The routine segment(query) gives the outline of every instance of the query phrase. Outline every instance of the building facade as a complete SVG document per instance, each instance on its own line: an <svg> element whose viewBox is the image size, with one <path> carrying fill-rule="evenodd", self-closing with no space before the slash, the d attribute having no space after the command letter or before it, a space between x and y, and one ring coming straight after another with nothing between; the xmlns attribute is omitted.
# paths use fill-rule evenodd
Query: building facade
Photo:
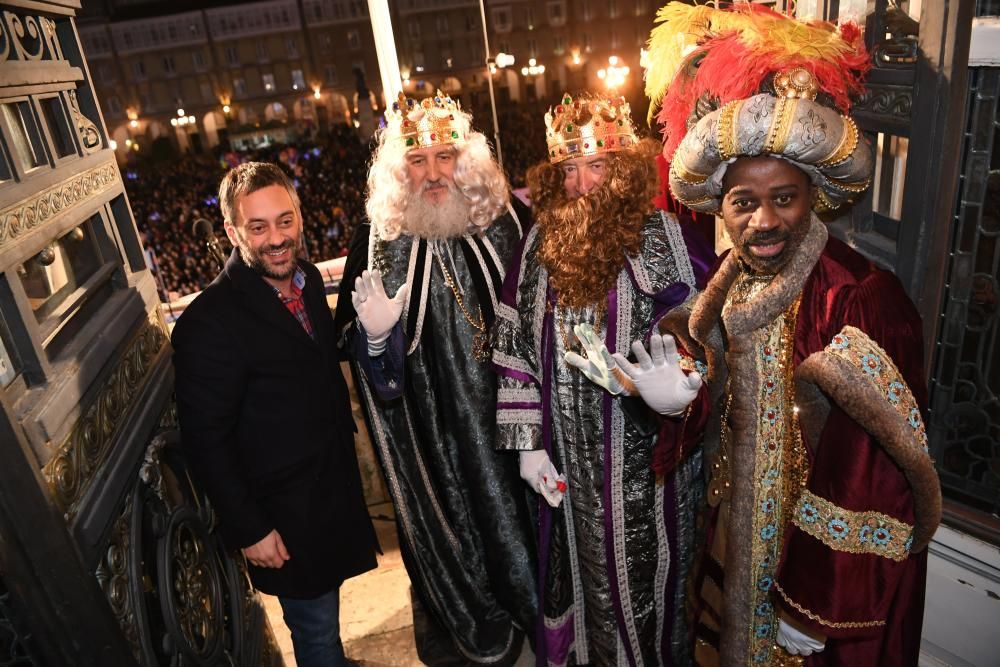
<svg viewBox="0 0 1000 667"><path fill-rule="evenodd" d="M120 159L130 151L148 150L156 139L168 139L177 149L199 151L227 140L242 145L252 140L284 140L336 122L350 122L364 110L363 98L378 111L383 104L368 4L360 0L272 0L248 3L217 2L183 12L184 4L112 1L79 23L80 38L92 68L93 82ZM641 97L640 51L652 27L657 6L653 0L510 0L484 3L489 51L513 56L513 63L487 68L482 12L476 0L392 0L389 4L404 90L411 95L431 95L438 87L473 107L488 103L488 74L491 70L498 104L554 100L564 91L607 88L609 78L598 75L614 64L624 76L616 88L638 102ZM358 73L362 73L373 95L358 94Z"/></svg>

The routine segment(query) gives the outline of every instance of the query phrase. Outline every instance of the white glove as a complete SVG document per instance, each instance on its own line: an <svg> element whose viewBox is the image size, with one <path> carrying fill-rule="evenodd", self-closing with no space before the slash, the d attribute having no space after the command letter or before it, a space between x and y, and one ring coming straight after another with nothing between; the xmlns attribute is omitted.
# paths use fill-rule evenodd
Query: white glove
<svg viewBox="0 0 1000 667"><path fill-rule="evenodd" d="M613 395L618 395L624 391L624 387L612 371L615 367L615 361L602 341L598 338L591 324L579 324L574 327L574 332L586 352L587 358L585 359L575 352L566 352L564 358L567 363L583 372L586 377Z"/></svg>
<svg viewBox="0 0 1000 667"><path fill-rule="evenodd" d="M779 618L777 635L776 640L779 646L783 647L790 655L808 656L815 652L816 653L821 652L825 647L825 641L820 641L796 628L782 619Z"/></svg>
<svg viewBox="0 0 1000 667"><path fill-rule="evenodd" d="M565 476L559 474L551 462L545 450L519 451L519 467L520 475L536 493L540 493L551 507L558 507L567 488Z"/></svg>
<svg viewBox="0 0 1000 667"><path fill-rule="evenodd" d="M640 341L635 341L631 347L640 365L631 364L623 355L616 353L613 357L621 371L633 381L641 396L650 408L663 415L675 416L681 414L697 395L702 383L699 373L695 372L686 375L680 367L676 345L673 336L654 333L651 337L649 356Z"/></svg>
<svg viewBox="0 0 1000 667"><path fill-rule="evenodd" d="M400 317L408 295L408 284L404 283L392 299L387 297L379 270L365 271L355 281L355 288L352 294L352 302L361 323L364 327L368 337L368 351L370 356L378 356L384 351L388 337Z"/></svg>

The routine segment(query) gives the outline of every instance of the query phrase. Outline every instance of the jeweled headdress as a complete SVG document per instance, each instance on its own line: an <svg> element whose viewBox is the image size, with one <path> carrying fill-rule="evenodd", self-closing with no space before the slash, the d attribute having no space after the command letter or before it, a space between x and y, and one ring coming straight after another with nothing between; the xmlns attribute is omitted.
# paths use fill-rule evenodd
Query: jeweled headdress
<svg viewBox="0 0 1000 667"><path fill-rule="evenodd" d="M397 100L385 113L385 132L389 135L387 139L402 141L408 150L433 146L457 144L464 142L469 131L469 122L459 103L438 90L435 96L427 98L419 102L400 93Z"/></svg>
<svg viewBox="0 0 1000 667"><path fill-rule="evenodd" d="M727 166L737 158L770 155L785 158L808 173L818 193L816 209L832 209L855 199L870 186L873 152L849 115L852 96L863 92L862 77L871 66L857 25L799 21L757 4L740 3L723 10L674 2L660 9L649 42L645 90L653 103L662 103L657 118L664 133L664 156L670 164L670 187L675 197L691 209L712 213L720 209L723 177Z"/></svg>
<svg viewBox="0 0 1000 667"><path fill-rule="evenodd" d="M546 137L550 162L554 164L572 158L613 152L634 148L637 142L630 114L630 106L623 97L586 97L575 100L568 94L564 94L560 103L545 114Z"/></svg>

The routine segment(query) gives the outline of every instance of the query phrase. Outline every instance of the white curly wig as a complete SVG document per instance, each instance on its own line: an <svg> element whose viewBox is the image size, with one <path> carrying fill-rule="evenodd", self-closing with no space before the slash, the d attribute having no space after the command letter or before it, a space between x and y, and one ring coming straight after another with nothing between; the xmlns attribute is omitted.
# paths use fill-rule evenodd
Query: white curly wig
<svg viewBox="0 0 1000 667"><path fill-rule="evenodd" d="M483 134L471 130L471 115L463 111L456 111L456 121L465 140L453 144L457 152L454 174L455 185L469 203L469 230L484 229L506 209L509 202L509 186L503 171L497 163ZM366 212L375 232L384 240L395 240L405 229L404 212L412 196L410 186L405 156L409 150L390 125L377 132L377 146L368 175L368 197L366 203Z"/></svg>

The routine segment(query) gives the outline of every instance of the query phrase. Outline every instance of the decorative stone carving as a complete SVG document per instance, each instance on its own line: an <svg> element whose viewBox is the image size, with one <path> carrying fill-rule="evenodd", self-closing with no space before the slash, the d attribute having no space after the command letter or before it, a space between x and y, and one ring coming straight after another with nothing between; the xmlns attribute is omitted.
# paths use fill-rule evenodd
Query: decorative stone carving
<svg viewBox="0 0 1000 667"><path fill-rule="evenodd" d="M42 469L55 503L65 513L67 520L75 514L79 500L94 481L94 475L108 457L114 437L123 417L132 409L134 400L145 383L153 361L167 344L168 340L164 324L157 313L153 312L128 345L111 374L104 383L104 389L97 398L89 405L62 444L54 457Z"/></svg>
<svg viewBox="0 0 1000 667"><path fill-rule="evenodd" d="M0 251L7 244L12 242L22 235L44 224L65 209L75 206L95 197L115 186L118 182L118 172L114 161L109 161L67 179L9 207L0 210Z"/></svg>

